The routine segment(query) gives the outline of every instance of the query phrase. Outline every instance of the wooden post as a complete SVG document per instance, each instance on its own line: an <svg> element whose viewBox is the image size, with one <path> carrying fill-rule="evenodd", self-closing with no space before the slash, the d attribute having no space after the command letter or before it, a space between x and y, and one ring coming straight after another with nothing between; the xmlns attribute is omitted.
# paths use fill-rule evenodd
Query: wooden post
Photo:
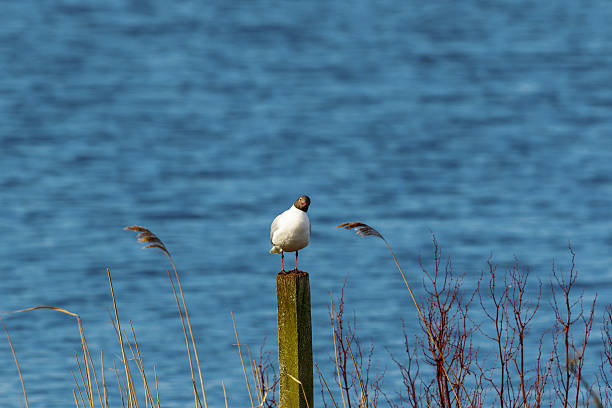
<svg viewBox="0 0 612 408"><path fill-rule="evenodd" d="M278 323L279 363L279 382L280 408L313 408L313 370L311 313L309 277L308 273L300 271L277 275L277 301Z"/></svg>

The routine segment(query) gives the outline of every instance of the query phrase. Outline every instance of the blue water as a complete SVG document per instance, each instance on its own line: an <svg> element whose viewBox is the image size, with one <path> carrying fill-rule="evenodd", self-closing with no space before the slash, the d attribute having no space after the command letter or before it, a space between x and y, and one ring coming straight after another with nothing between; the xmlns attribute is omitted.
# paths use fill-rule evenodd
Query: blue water
<svg viewBox="0 0 612 408"><path fill-rule="evenodd" d="M43 305L63 307L82 316L91 351L105 350L107 367L120 356L107 312L111 305L105 268L111 268L121 319L133 322L148 372L157 369L162 405L172 408L193 403L182 334L166 272L170 265L158 252L141 250L126 225L145 225L162 238L176 261L191 310L210 403L222 405L224 380L232 407L249 405L229 312L235 313L241 342L249 344L255 354L265 337L268 350L274 353L276 340L275 277L281 259L268 253L269 223L302 193L311 196L312 244L300 254L300 267L311 274L315 360L330 374L329 291L337 294L347 273L346 310L355 311L360 338L376 343L379 368L387 367L384 389L393 397L401 379L386 350L402 355L401 318L412 331L416 326L414 309L382 241L362 239L334 227L344 221L366 221L385 235L421 297L419 255L430 266L432 231L471 289L490 255L502 268L515 257L530 268L535 290L538 278L545 284L542 318L535 322L534 333L550 324L548 294L553 259L562 271L569 267L568 241L575 247L579 277L576 294L583 292L587 301L599 294L587 369L592 375L602 345L599 332L603 309L612 296L612 7L609 2L454 1L414 2L218 2L27 0L0 4L0 274L0 311ZM31 406L62 407L73 405L71 372L80 341L73 318L55 312L39 311L21 315L4 315L22 368ZM6 340L0 344L0 407L23 407L18 377ZM108 370L109 387L117 398L113 372Z"/></svg>

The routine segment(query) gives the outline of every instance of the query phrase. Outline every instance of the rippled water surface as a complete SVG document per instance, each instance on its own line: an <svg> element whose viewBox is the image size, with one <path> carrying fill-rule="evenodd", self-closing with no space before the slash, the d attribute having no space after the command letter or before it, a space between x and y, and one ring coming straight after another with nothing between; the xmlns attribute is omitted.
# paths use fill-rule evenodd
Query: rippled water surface
<svg viewBox="0 0 612 408"><path fill-rule="evenodd" d="M416 289L420 282L419 256L430 266L432 231L472 290L490 255L502 268L515 258L530 268L535 297L538 278L544 283L542 318L535 321L534 333L549 326L549 288L553 260L562 271L569 267L568 241L575 247L579 278L575 293L598 301L587 369L592 375L602 345L599 333L603 310L612 295L612 6L607 1L513 2L441 1L427 2L287 2L53 1L24 1L0 4L0 234L1 312L41 305L61 306L82 316L91 350L104 349L108 360L120 358L107 310L112 306L105 269L111 268L121 318L134 324L147 370L157 369L163 406L188 406L192 400L182 334L166 272L170 265L158 252L140 250L133 233L122 231L125 225L145 225L161 237L174 256L191 310L210 400L216 407L223 403L222 380L226 383L231 406L248 406L230 313L234 311L241 340L256 351L266 337L266 348L274 353L276 340L275 279L280 259L267 253L270 221L304 192L311 196L312 242L300 255L300 267L310 272L315 358L328 373L333 348L329 334L329 291L338 292L347 273L346 310L355 310L360 338L376 343L379 369L387 367L384 387L392 398L401 378L387 352L402 354L401 318L410 330L416 328L415 311L382 241L360 238L334 228L340 222L358 220L372 224L386 236ZM80 346L76 325L68 315L38 310L24 315L4 315L20 362L32 406L63 407L72 405L74 352ZM7 343L0 348L0 407L22 407L20 384Z"/></svg>

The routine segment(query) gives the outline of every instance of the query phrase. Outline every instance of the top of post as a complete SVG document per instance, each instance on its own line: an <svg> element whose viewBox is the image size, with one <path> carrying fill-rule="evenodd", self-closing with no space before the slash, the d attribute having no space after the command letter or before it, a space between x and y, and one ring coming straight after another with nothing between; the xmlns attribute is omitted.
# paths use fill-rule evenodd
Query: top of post
<svg viewBox="0 0 612 408"><path fill-rule="evenodd" d="M297 278L304 277L308 277L309 275L307 272L299 270L290 270L292 271L279 272L276 277L286 277L290 278L293 277Z"/></svg>

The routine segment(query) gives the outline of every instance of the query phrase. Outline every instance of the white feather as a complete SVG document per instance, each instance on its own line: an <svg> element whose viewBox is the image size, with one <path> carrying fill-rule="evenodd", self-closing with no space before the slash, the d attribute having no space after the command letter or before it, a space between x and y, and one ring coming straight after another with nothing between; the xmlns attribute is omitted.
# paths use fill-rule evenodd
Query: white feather
<svg viewBox="0 0 612 408"><path fill-rule="evenodd" d="M292 205L289 209L277 216L272 223L270 233L270 241L273 246L270 251L270 253L292 252L300 250L308 245L310 236L311 228L309 219L306 213Z"/></svg>

